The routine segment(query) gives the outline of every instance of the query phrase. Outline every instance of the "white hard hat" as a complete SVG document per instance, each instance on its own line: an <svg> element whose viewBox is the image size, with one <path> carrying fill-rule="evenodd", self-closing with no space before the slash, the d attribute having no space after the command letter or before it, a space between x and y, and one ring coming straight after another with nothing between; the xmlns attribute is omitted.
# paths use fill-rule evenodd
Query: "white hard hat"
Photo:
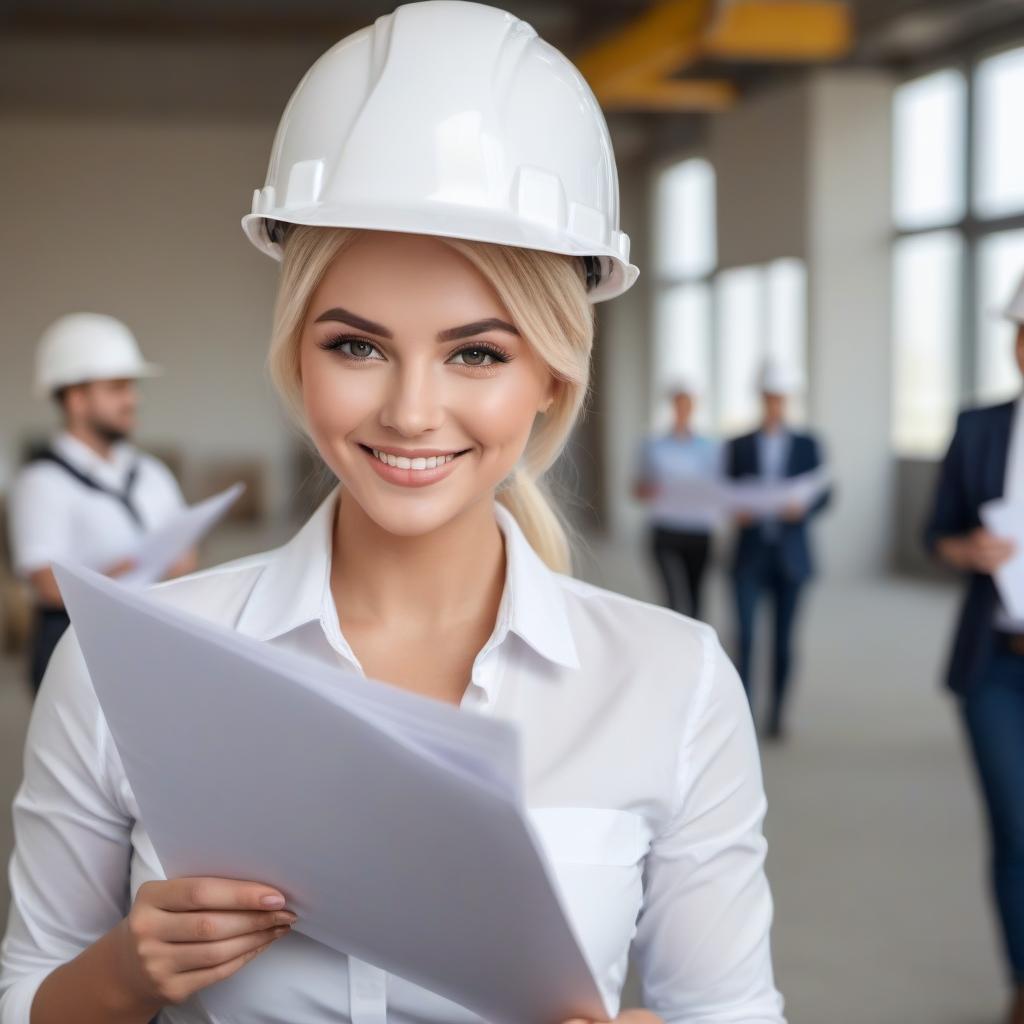
<svg viewBox="0 0 1024 1024"><path fill-rule="evenodd" d="M673 397L680 394L696 397L701 394L702 389L695 376L688 373L674 373L667 379L665 391L667 395Z"/></svg>
<svg viewBox="0 0 1024 1024"><path fill-rule="evenodd" d="M765 360L758 375L758 387L763 394L786 396L792 396L800 393L803 389L803 375L793 367L771 360Z"/></svg>
<svg viewBox="0 0 1024 1024"><path fill-rule="evenodd" d="M247 235L260 250L280 259L278 223L386 230L481 241L585 257L591 301L613 298L632 286L639 273L629 262L629 237L620 231L617 171L607 125L593 93L572 63L515 16L490 6L458 0L428 0L403 6L336 44L311 67L294 92L278 126L265 186L255 192L252 210L241 222Z"/></svg>
<svg viewBox="0 0 1024 1024"><path fill-rule="evenodd" d="M48 397L61 387L98 380L132 379L154 376L162 372L160 368L144 360L133 333L121 322L110 316L92 313L75 313L60 318L45 330L37 345L35 390L39 397Z"/></svg>
<svg viewBox="0 0 1024 1024"><path fill-rule="evenodd" d="M1004 316L1020 325L1024 325L1024 278L1023 276L1009 304L1003 311Z"/></svg>

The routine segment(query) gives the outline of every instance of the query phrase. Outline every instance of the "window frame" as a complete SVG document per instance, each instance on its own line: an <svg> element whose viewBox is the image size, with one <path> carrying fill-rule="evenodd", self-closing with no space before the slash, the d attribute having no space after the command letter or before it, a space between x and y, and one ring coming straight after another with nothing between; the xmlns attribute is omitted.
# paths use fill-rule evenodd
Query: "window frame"
<svg viewBox="0 0 1024 1024"><path fill-rule="evenodd" d="M957 333L957 399L960 406L974 401L979 384L978 361L981 342L977 309L980 244L989 236L1005 231L1024 229L1024 209L1012 214L984 217L977 215L975 198L979 155L977 71L986 60L1024 47L1024 35L1010 41L1002 40L976 46L958 59L936 59L908 68L896 83L896 88L934 72L950 69L960 71L965 81L964 144L960 155L964 197L964 215L954 220L907 228L897 227L893 215L890 239L890 266L897 243L903 239L946 229L958 233L962 241L962 257L959 286L960 292L960 321ZM890 443L897 458L918 459L919 455L903 452L890 437ZM890 181L895 181L896 168L893 164ZM947 427L952 432L952 422Z"/></svg>

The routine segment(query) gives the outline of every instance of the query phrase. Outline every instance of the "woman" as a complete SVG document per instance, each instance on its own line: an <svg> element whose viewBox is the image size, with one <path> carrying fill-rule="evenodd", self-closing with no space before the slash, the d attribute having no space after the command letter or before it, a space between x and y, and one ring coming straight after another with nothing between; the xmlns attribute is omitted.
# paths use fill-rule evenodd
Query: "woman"
<svg viewBox="0 0 1024 1024"><path fill-rule="evenodd" d="M723 1020L780 1024L769 951L770 898L763 872L763 791L745 697L710 629L568 577L568 542L539 485L584 403L592 335L591 300L614 296L633 283L626 238L616 231L617 190L606 128L589 91L571 65L519 20L476 4L424 3L404 7L335 47L306 76L284 114L266 186L245 226L256 243L284 259L270 357L272 375L341 486L283 549L174 583L161 591L167 601L267 642L296 648L417 693L516 721L523 735L528 803L595 973L612 1006L618 999L631 946L640 959L647 1010L625 1011L620 1022ZM258 881L165 878L112 744L72 635L55 655L29 732L25 783L17 798L12 915L3 956L1 1023L185 1022L450 1022L476 1019L449 1001L294 933L283 895ZM510 167L509 190L487 189ZM272 744L274 724L253 742Z"/></svg>

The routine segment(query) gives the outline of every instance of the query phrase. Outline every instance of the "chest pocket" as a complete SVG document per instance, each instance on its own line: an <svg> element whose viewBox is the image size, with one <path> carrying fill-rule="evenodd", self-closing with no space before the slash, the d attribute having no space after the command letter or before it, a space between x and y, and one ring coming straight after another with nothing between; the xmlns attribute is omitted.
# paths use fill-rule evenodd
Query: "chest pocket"
<svg viewBox="0 0 1024 1024"><path fill-rule="evenodd" d="M628 956L643 898L643 861L651 842L651 831L643 817L631 812L612 809L569 807L529 809L528 815L537 837L553 869L564 904L588 959L605 994L617 999L626 974Z"/></svg>

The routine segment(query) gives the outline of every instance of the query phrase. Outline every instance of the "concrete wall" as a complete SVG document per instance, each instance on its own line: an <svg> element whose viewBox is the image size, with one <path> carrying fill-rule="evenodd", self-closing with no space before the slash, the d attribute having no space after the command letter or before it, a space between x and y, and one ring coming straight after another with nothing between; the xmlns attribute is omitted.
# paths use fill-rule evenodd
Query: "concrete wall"
<svg viewBox="0 0 1024 1024"><path fill-rule="evenodd" d="M805 80L794 80L753 96L728 113L712 118L708 127L708 139L704 154L716 168L718 217L718 264L722 269L761 263L784 257L805 258L807 239L809 155L809 92Z"/></svg>
<svg viewBox="0 0 1024 1024"><path fill-rule="evenodd" d="M880 71L823 71L809 80L809 147L807 211L810 321L811 420L823 433L837 477L837 501L820 525L819 541L828 571L848 576L880 574L888 568L892 538L894 468L890 443L891 340L890 335L890 118L892 82Z"/></svg>
<svg viewBox="0 0 1024 1024"><path fill-rule="evenodd" d="M132 326L148 358L164 365L166 376L146 384L140 442L179 449L187 476L207 461L225 456L264 459L269 470L268 495L275 510L286 508L292 438L262 373L276 283L276 264L254 251L238 225L264 175L276 121L289 92L319 47L183 39L145 43L130 37L66 39L12 38L0 44L0 127L7 159L0 161L0 191L5 197L0 307L4 310L3 371L0 375L0 488L14 468L23 438L49 430L57 420L54 409L30 397L34 344L41 330L59 314L81 309L112 313Z"/></svg>

